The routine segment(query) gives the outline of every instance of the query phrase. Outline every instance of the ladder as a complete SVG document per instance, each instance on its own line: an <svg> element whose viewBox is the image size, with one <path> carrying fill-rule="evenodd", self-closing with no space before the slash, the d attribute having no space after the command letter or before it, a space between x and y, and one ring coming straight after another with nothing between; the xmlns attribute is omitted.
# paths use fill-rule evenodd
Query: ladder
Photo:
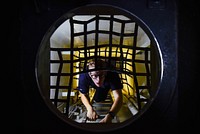
<svg viewBox="0 0 200 134"><path fill-rule="evenodd" d="M105 116L109 111L111 107L113 102L112 98L110 94L109 95L108 93L107 98L105 101L101 102L93 102L92 107L93 105L94 110L96 111L99 116L99 118L95 121L91 121L87 120L86 123L97 123L102 119L105 117ZM113 120L112 118L112 123L117 123L120 121L117 119L117 115Z"/></svg>

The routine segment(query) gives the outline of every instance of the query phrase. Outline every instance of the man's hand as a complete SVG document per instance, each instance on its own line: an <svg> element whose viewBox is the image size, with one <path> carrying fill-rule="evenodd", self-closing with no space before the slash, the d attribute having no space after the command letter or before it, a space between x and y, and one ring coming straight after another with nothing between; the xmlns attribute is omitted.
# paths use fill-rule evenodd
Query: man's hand
<svg viewBox="0 0 200 134"><path fill-rule="evenodd" d="M107 115L98 123L112 123L112 118L109 114L105 114Z"/></svg>
<svg viewBox="0 0 200 134"><path fill-rule="evenodd" d="M91 109L92 110L88 110L87 113L87 117L89 121L95 121L98 117L98 115L95 110Z"/></svg>

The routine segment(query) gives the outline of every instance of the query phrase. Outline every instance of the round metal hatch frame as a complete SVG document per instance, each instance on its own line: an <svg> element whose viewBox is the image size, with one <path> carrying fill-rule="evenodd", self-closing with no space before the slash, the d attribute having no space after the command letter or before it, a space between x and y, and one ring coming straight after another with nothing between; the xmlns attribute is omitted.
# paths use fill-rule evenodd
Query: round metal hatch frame
<svg viewBox="0 0 200 134"><path fill-rule="evenodd" d="M142 20L132 13L130 13L130 12L115 6L98 4L93 4L95 5L89 5L77 8L65 14L58 19L49 29L44 36L42 41L38 50L35 66L35 71L38 87L42 97L49 108L58 117L65 122L77 128L87 130L85 131L99 132L104 131L102 132L109 131L119 129L131 124L143 115L151 105L156 97L162 83L163 71L163 63L162 54L158 43L156 38L150 29ZM114 124L88 124L78 123L73 121L68 118L63 114L53 105L51 99L50 101L48 92L49 85L50 77L49 79L50 73L49 75L50 69L49 70L50 58L50 53L49 55L50 49L50 38L55 31L62 23L68 19L76 15L123 15L131 19L132 20L141 27L148 36L151 42L151 48L150 48L152 53L151 58L152 58L151 65L152 70L151 77L151 89L153 89L154 90L152 95L150 99L143 109L136 115L134 116L130 119L122 123Z"/></svg>

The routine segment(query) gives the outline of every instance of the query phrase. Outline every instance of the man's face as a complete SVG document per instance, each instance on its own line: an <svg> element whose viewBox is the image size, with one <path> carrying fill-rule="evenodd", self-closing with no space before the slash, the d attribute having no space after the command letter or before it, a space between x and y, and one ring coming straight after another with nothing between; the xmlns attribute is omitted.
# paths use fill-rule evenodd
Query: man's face
<svg viewBox="0 0 200 134"><path fill-rule="evenodd" d="M106 72L104 71L91 71L93 72L89 72L89 74L93 81L97 87L101 87L103 85L105 78Z"/></svg>

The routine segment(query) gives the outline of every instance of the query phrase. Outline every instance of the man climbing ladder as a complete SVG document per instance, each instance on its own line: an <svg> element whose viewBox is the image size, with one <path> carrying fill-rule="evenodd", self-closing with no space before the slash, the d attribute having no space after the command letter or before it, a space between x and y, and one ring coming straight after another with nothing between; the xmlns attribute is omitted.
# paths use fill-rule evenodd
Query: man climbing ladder
<svg viewBox="0 0 200 134"><path fill-rule="evenodd" d="M104 70L96 70L95 71L96 67L100 68L106 68L107 64L107 63L102 60L93 60L88 63L87 68L89 70L93 70L86 73L84 73L80 74L79 79L79 84L78 89L79 89L82 102L86 108L87 112L87 119L90 121L96 121L99 117L99 116L95 108L93 107L88 94L89 94L89 87L93 87L96 90L94 95L93 100L96 104L99 103L99 104L103 103L107 99L109 91L111 91L113 95L113 100L111 105L108 111L105 115L99 122L100 123L111 123L115 116L119 111L121 107L123 102L122 91L123 85L121 81L117 72L115 72Z"/></svg>

